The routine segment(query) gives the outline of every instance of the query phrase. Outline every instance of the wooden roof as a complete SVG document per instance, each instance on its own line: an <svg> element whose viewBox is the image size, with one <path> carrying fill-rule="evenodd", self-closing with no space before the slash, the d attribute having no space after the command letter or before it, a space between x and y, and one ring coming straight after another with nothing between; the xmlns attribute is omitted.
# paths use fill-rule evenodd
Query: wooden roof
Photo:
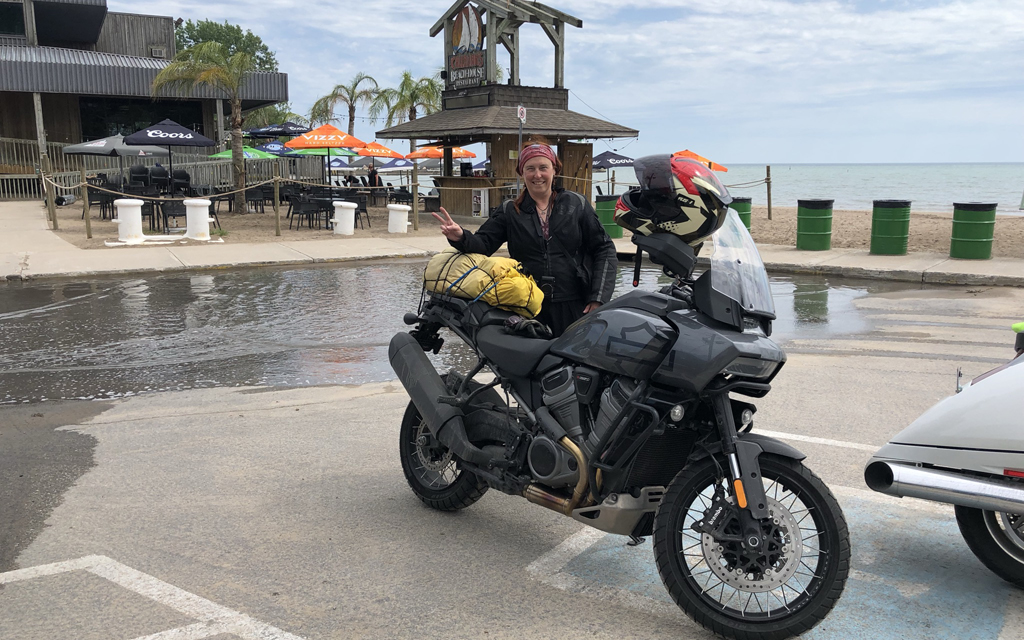
<svg viewBox="0 0 1024 640"><path fill-rule="evenodd" d="M519 124L516 107L491 105L484 107L452 109L425 116L376 132L376 138L393 139L433 139L455 144L485 141L495 134L518 134ZM567 110L555 109L529 108L523 133L541 135L550 138L574 139L625 138L638 136L638 131L627 127Z"/></svg>

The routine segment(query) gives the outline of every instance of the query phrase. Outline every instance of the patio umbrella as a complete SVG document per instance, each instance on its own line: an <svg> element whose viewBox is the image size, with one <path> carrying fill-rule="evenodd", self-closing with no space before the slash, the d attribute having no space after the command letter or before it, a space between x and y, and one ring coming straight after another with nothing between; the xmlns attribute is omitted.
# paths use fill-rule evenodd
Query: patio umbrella
<svg viewBox="0 0 1024 640"><path fill-rule="evenodd" d="M278 157L277 155L248 146L243 146L242 150L244 159L261 159L274 158ZM214 158L232 158L232 153L230 149L218 153L212 154L207 157Z"/></svg>
<svg viewBox="0 0 1024 640"><path fill-rule="evenodd" d="M268 137L295 136L304 134L310 131L309 127L288 121L281 124L277 124L271 125L254 130L254 137Z"/></svg>
<svg viewBox="0 0 1024 640"><path fill-rule="evenodd" d="M405 156L398 152L384 146L376 142L371 142L364 147L358 150L357 154L361 156L367 156L371 158L371 166L374 166L373 158L403 159Z"/></svg>
<svg viewBox="0 0 1024 640"><path fill-rule="evenodd" d="M258 146L254 149L279 156L288 153L290 150L284 146L284 144L275 140Z"/></svg>
<svg viewBox="0 0 1024 640"><path fill-rule="evenodd" d="M682 157L695 160L707 166L713 171L728 172L727 168L714 162L687 149L686 150L680 151L673 154L673 157Z"/></svg>
<svg viewBox="0 0 1024 640"><path fill-rule="evenodd" d="M285 143L286 147L297 151L302 150L325 149L328 158L332 157L331 149L363 148L367 146L364 142L341 131L332 125L327 124L302 134ZM324 169L324 179L326 183L326 169Z"/></svg>
<svg viewBox="0 0 1024 640"><path fill-rule="evenodd" d="M138 157L164 157L169 155L169 151L161 147L153 146L129 146L124 144L124 136L118 134L112 136L82 143L65 146L62 151L67 155L82 155L115 156L119 157L119 170L123 179L123 157L127 156Z"/></svg>
<svg viewBox="0 0 1024 640"><path fill-rule="evenodd" d="M124 138L124 144L131 146L144 146L158 144L167 147L169 160L172 190L173 192L173 156L170 152L170 146L187 146L204 147L217 146L214 141L173 121L168 119L134 133Z"/></svg>
<svg viewBox="0 0 1024 640"><path fill-rule="evenodd" d="M633 159L610 151L607 151L593 157L592 166L592 170L606 170L619 167L629 167L633 166Z"/></svg>
<svg viewBox="0 0 1024 640"><path fill-rule="evenodd" d="M403 157L407 159L419 159L423 158L440 159L444 157L444 148L435 146L425 146ZM458 158L475 158L476 154L460 147L452 147L452 155L453 159Z"/></svg>

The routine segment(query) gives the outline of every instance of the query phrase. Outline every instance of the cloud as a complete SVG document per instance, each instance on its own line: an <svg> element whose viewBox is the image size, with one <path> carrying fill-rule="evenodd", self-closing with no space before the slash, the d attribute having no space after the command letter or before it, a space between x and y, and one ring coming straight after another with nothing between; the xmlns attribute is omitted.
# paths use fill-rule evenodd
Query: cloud
<svg viewBox="0 0 1024 640"><path fill-rule="evenodd" d="M566 85L571 89L570 108L641 129L641 139L629 148L652 153L665 139L681 148L696 140L728 151L722 161L802 160L820 156L823 141L833 162L870 157L864 141L882 142L879 130L901 141L888 152L890 161L937 160L1024 160L1024 150L1005 141L1024 137L1019 108L1022 99L1021 62L1024 58L1024 0L560 0L547 3L584 20L584 29L566 28ZM111 10L225 20L255 31L277 53L282 71L288 72L293 107L300 112L336 84L364 71L385 85L395 83L403 70L428 76L443 64L441 37L429 38L428 30L451 4L448 0L353 2L273 0L258 3L182 0L108 0ZM551 85L554 51L540 27L529 24L522 27L521 75L523 84ZM938 130L962 148L936 157L930 141ZM364 136L376 128L362 120L357 126Z"/></svg>

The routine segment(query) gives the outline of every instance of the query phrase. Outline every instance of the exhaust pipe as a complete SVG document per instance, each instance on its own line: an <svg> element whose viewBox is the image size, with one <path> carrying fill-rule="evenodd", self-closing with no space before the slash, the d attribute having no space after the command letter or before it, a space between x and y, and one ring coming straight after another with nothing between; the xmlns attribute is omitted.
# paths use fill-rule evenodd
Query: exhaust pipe
<svg viewBox="0 0 1024 640"><path fill-rule="evenodd" d="M877 460L865 467L864 477L867 484L874 491L899 497L913 497L943 503L991 511L1024 514L1024 487L1006 482L983 479L951 472L919 467L906 464Z"/></svg>
<svg viewBox="0 0 1024 640"><path fill-rule="evenodd" d="M459 408L437 402L438 397L452 395L426 356L422 348L410 334L402 332L395 335L389 344L389 360L391 365L432 434L456 456L462 460L486 468L493 466L492 457L469 441L465 428L463 411Z"/></svg>

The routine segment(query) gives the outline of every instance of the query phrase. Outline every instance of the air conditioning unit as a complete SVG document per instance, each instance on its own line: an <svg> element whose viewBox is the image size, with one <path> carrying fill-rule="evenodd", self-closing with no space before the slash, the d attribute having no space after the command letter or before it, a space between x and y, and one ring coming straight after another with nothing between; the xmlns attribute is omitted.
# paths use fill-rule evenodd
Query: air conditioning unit
<svg viewBox="0 0 1024 640"><path fill-rule="evenodd" d="M152 46L150 49L151 57L163 59L167 58L167 52L166 47L162 47Z"/></svg>

